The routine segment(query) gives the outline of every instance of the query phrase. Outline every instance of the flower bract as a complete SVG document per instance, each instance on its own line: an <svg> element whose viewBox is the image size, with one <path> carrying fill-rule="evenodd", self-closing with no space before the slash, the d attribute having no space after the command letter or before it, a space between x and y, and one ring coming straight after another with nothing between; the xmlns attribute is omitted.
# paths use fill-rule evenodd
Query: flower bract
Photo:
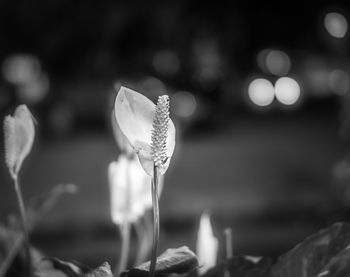
<svg viewBox="0 0 350 277"><path fill-rule="evenodd" d="M156 115L156 106L153 102L143 95L135 91L125 87L121 87L118 92L115 103L115 113L116 121L120 129L138 156L142 166L148 175L153 176L153 167L155 163L152 153L152 134L155 131L154 126ZM163 164L159 165L159 173L164 174L167 169L175 147L175 127L171 119L166 121L166 135L164 149L164 153L167 158L163 160Z"/></svg>
<svg viewBox="0 0 350 277"><path fill-rule="evenodd" d="M12 177L16 178L24 160L30 152L34 141L35 131L33 117L26 105L21 105L16 108L13 116L9 115L5 117L4 122L5 150L5 155L6 163Z"/></svg>

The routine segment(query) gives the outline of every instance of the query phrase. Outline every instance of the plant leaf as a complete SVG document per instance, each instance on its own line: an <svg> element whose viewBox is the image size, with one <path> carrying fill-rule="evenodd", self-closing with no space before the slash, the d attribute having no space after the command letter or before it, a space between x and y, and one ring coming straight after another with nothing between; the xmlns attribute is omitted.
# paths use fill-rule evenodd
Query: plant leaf
<svg viewBox="0 0 350 277"><path fill-rule="evenodd" d="M63 261L59 259L51 257L48 257L41 260L41 261L36 264L36 276L41 277L57 277L61 276L70 277L79 277L84 276L82 275L90 270L91 269L86 266L75 262L69 262Z"/></svg>
<svg viewBox="0 0 350 277"><path fill-rule="evenodd" d="M261 257L258 261L254 261L251 259L244 256L236 256L231 259L227 261L223 261L216 266L210 269L207 273L202 276L204 277L208 277L225 276L225 270L228 270L230 276L235 277L267 277L269 273L269 269L271 268L272 264L272 259L264 257Z"/></svg>
<svg viewBox="0 0 350 277"><path fill-rule="evenodd" d="M341 277L350 276L350 248L349 246L346 248L337 255L331 259L327 265L321 270L317 276L328 277Z"/></svg>
<svg viewBox="0 0 350 277"><path fill-rule="evenodd" d="M329 262L350 244L350 224L346 223L337 223L326 229L322 230L310 236L287 253L281 256L271 270L271 277L313 277L322 272L322 269L326 267Z"/></svg>
<svg viewBox="0 0 350 277"><path fill-rule="evenodd" d="M198 267L198 261L196 256L187 246L183 246L175 249L169 249L167 250L157 258L156 269L156 275L170 274L173 273L181 274L186 273ZM147 277L149 274L150 261L149 261L120 274L123 277Z"/></svg>
<svg viewBox="0 0 350 277"><path fill-rule="evenodd" d="M99 267L91 272L88 273L83 276L84 277L113 277L113 275L111 271L110 265L106 262Z"/></svg>

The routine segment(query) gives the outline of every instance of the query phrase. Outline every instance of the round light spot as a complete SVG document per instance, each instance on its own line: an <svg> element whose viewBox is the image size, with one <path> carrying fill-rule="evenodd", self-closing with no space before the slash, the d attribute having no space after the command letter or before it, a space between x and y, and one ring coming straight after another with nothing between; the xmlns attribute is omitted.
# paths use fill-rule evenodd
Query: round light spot
<svg viewBox="0 0 350 277"><path fill-rule="evenodd" d="M39 60L35 57L31 55L25 54L16 54L6 58L2 65L2 72L5 79L9 82L15 85L22 85L32 81L32 80L37 79L41 72L41 68Z"/></svg>
<svg viewBox="0 0 350 277"><path fill-rule="evenodd" d="M328 82L329 87L335 94L339 95L343 95L347 94L350 88L350 77L345 71L337 69L336 70L332 70L329 75Z"/></svg>
<svg viewBox="0 0 350 277"><path fill-rule="evenodd" d="M266 55L265 64L266 62L266 67L269 72L270 73L277 76L282 76L287 75L289 71L291 66L291 62L289 57L285 52L278 50L272 50Z"/></svg>
<svg viewBox="0 0 350 277"><path fill-rule="evenodd" d="M296 80L293 79L289 77L282 77L277 80L275 86L275 93L277 100L281 103L285 105L292 105L296 103L299 99L301 94L300 87Z"/></svg>
<svg viewBox="0 0 350 277"><path fill-rule="evenodd" d="M274 90L273 86L271 82L267 80L262 78L259 78L254 80L249 84L248 91L248 95L250 100L256 105L261 107L270 105L273 102L274 98Z"/></svg>
<svg viewBox="0 0 350 277"><path fill-rule="evenodd" d="M18 97L21 102L28 104L33 104L37 103L43 99L47 94L49 90L49 79L47 75L41 68L39 60L35 57L31 55L25 54L16 54L6 58L2 65L2 72L5 79L10 83L15 86L16 92Z"/></svg>
<svg viewBox="0 0 350 277"><path fill-rule="evenodd" d="M324 19L324 24L326 29L330 35L336 38L341 38L345 37L346 34L348 29L348 23L346 19L342 14L334 12L331 12L326 15Z"/></svg>
<svg viewBox="0 0 350 277"><path fill-rule="evenodd" d="M195 113L197 106L197 102L193 94L189 92L185 91L179 91L177 92L171 96L171 109L173 113L180 117L189 117Z"/></svg>

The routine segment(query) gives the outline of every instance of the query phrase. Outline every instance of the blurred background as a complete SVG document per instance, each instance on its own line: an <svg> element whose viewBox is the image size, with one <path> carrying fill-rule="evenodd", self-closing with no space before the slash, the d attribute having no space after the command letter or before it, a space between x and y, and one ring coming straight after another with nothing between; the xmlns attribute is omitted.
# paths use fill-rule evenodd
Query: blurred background
<svg viewBox="0 0 350 277"><path fill-rule="evenodd" d="M233 227L234 254L268 255L276 257L313 232L334 222L349 219L350 195L350 74L349 20L350 4L346 1L210 1L187 0L167 1L79 1L64 0L33 1L0 1L0 118L11 113L19 103L27 104L38 122L36 140L32 153L25 161L21 176L24 195L27 202L33 197L46 193L56 184L73 183L79 187L79 193L63 198L32 232L32 242L46 254L68 260L75 259L93 266L105 260L115 263L119 245L117 228L111 223L107 171L108 163L118 158L119 151L114 140L110 124L110 115L116 93L113 87L123 85L139 91L153 100L165 93L171 97L171 114L178 132L176 152L166 176L164 191L161 197L161 250L187 244L194 250L200 213L210 211L215 233L223 246L223 227ZM13 186L4 162L4 153L2 145L0 169L0 220L5 223L9 215L17 212Z"/></svg>

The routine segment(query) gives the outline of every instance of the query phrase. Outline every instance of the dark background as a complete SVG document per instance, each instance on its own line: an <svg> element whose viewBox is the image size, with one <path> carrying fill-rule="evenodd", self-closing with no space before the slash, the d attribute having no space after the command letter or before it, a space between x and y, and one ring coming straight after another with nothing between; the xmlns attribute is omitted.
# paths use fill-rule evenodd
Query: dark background
<svg viewBox="0 0 350 277"><path fill-rule="evenodd" d="M331 223L348 218L350 165L347 160L350 97L349 34L342 38L332 37L323 24L327 12L338 12L348 19L350 7L347 1L226 1L90 1L0 1L0 61L2 68L0 79L0 116L10 114L19 103L26 103L38 121L36 143L22 170L21 178L26 201L60 183L73 183L80 187L79 194L65 197L32 233L32 242L46 253L64 259L76 259L94 266L105 260L114 263L118 254L118 231L110 221L107 170L109 162L117 158L119 151L114 141L109 120L116 92L113 87L123 85L137 90L153 100L164 92L171 96L172 117L176 125L178 134L176 151L167 175L161 201L161 250L186 244L194 249L199 218L203 210L211 213L215 232L222 246L222 230L226 227L233 227L235 253L277 256L314 231ZM268 107L255 106L248 98L248 85L254 78L264 78L274 84L279 77L259 65L257 58L263 49L281 50L289 56L291 67L284 75L296 79L301 89L301 97L294 105L286 106L275 99ZM5 163L0 164L0 216L4 223L10 212L17 212L13 188ZM342 73L332 84L330 77L334 70Z"/></svg>

